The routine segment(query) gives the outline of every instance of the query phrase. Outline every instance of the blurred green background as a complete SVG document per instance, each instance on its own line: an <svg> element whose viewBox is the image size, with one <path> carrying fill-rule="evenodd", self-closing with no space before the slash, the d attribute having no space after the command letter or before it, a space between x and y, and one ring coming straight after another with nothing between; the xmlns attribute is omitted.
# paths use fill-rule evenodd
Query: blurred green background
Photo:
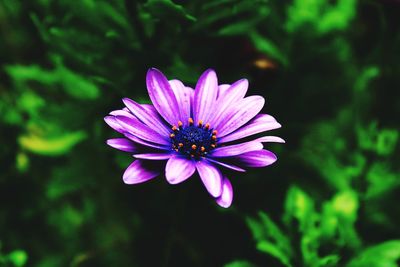
<svg viewBox="0 0 400 267"><path fill-rule="evenodd" d="M41 267L64 266L212 266L241 267L268 266L318 267L329 266L364 267L396 267L400 261L400 180L399 167L400 63L400 2L395 0L290 0L242 0L182 1L160 0L137 1L121 0L32 0L28 1L0 0L0 266L32 266ZM197 176L173 188L162 177L141 185L131 186L122 183L122 173L132 160L131 155L107 147L104 140L118 135L104 123L103 118L108 112L122 107L121 97L129 97L145 103L149 101L145 85L145 73L149 67L157 67L171 79L177 78L192 86L203 70L212 67L218 72L220 83L231 83L241 78L250 80L249 94L261 94L267 101L264 111L276 117L284 128L272 132L288 141L283 145L267 145L280 159L268 168L251 170L244 174L227 172L235 191L233 207L226 210L219 208L209 196Z"/></svg>

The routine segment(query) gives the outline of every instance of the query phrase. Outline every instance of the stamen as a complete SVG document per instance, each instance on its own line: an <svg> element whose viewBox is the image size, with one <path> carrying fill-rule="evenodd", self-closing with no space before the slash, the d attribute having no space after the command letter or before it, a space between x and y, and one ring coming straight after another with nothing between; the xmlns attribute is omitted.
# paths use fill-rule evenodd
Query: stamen
<svg viewBox="0 0 400 267"><path fill-rule="evenodd" d="M179 143L178 146L181 148L184 146L183 143Z"/></svg>
<svg viewBox="0 0 400 267"><path fill-rule="evenodd" d="M200 148L201 152L204 152L205 151L205 147L203 146Z"/></svg>
<svg viewBox="0 0 400 267"><path fill-rule="evenodd" d="M211 137L213 141L214 141L218 138L214 135L211 136L213 137Z"/></svg>
<svg viewBox="0 0 400 267"><path fill-rule="evenodd" d="M171 128L173 131L177 131L177 127L175 125Z"/></svg>
<svg viewBox="0 0 400 267"><path fill-rule="evenodd" d="M208 130L210 128L210 124L208 123L206 123L205 128L206 129Z"/></svg>
<svg viewBox="0 0 400 267"><path fill-rule="evenodd" d="M175 136L175 134L171 133L170 136L170 138L174 138Z"/></svg>
<svg viewBox="0 0 400 267"><path fill-rule="evenodd" d="M189 125L193 125L194 122L192 118L190 118L188 119Z"/></svg>
<svg viewBox="0 0 400 267"><path fill-rule="evenodd" d="M201 121L200 119L198 123L199 127L202 127L203 123L202 119Z"/></svg>
<svg viewBox="0 0 400 267"><path fill-rule="evenodd" d="M198 147L194 144L190 147L194 150L198 149L196 148Z"/></svg>
<svg viewBox="0 0 400 267"><path fill-rule="evenodd" d="M211 147L214 148L217 146L215 144L211 144Z"/></svg>
<svg viewBox="0 0 400 267"><path fill-rule="evenodd" d="M217 130L213 130L212 134L215 135L217 135L218 131L217 133Z"/></svg>
<svg viewBox="0 0 400 267"><path fill-rule="evenodd" d="M180 121L178 121L178 126L180 129L183 125L184 124Z"/></svg>

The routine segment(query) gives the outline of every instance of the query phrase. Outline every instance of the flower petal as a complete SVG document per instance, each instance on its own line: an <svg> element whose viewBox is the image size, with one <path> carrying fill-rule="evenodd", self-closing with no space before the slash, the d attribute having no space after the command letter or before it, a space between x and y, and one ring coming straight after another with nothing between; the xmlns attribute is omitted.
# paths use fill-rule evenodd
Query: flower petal
<svg viewBox="0 0 400 267"><path fill-rule="evenodd" d="M162 136L158 133L153 130L149 127L145 125L137 119L135 118L131 118L124 116L116 116L116 121L128 132L134 135L143 140L155 143L167 145L171 143L170 142L166 140L166 138Z"/></svg>
<svg viewBox="0 0 400 267"><path fill-rule="evenodd" d="M113 139L108 139L106 142L108 145L119 150L127 152L134 152L138 150L137 145L133 144L135 143L125 138L115 138Z"/></svg>
<svg viewBox="0 0 400 267"><path fill-rule="evenodd" d="M162 150L171 150L171 147L166 145L163 146L152 143L141 139L137 137L130 133L126 132L124 133L123 133L127 138L135 142L144 146L145 146Z"/></svg>
<svg viewBox="0 0 400 267"><path fill-rule="evenodd" d="M243 99L237 104L228 109L220 123L214 126L218 131L218 136L222 137L234 131L240 127L245 124L259 113L263 107L265 102L264 98L260 96L250 96Z"/></svg>
<svg viewBox="0 0 400 267"><path fill-rule="evenodd" d="M166 160L170 158L171 157L171 153L145 153L141 154L134 154L133 156L136 158L140 159L155 160Z"/></svg>
<svg viewBox="0 0 400 267"><path fill-rule="evenodd" d="M161 116L171 125L177 124L177 114L179 114L179 109L177 101L174 93L167 79L158 69L152 68L147 72L146 81L149 96L154 106Z"/></svg>
<svg viewBox="0 0 400 267"><path fill-rule="evenodd" d="M251 167L264 167L270 165L276 161L277 159L276 155L270 151L266 150L262 149L264 150L253 151L242 154L235 157L234 158L235 162L237 161L240 166Z"/></svg>
<svg viewBox="0 0 400 267"><path fill-rule="evenodd" d="M104 120L111 128L120 133L122 133L126 132L126 129L119 124L116 120L114 116L106 116L104 119Z"/></svg>
<svg viewBox="0 0 400 267"><path fill-rule="evenodd" d="M214 197L218 197L221 195L222 191L222 175L219 169L209 162L203 160L201 161L197 161L196 164L196 168L202 181L206 188L209 193Z"/></svg>
<svg viewBox="0 0 400 267"><path fill-rule="evenodd" d="M243 99L247 91L248 87L248 79L243 79L236 82L223 92L219 92L220 94L216 104L217 107L211 119L210 118L210 123L213 127L217 127L220 123L225 117L224 115L226 110L232 105L237 102Z"/></svg>
<svg viewBox="0 0 400 267"><path fill-rule="evenodd" d="M252 135L271 130L276 129L281 127L281 126L272 116L265 114L259 114L245 126L240 128L232 133L221 138L218 141L222 143L236 140L247 137Z"/></svg>
<svg viewBox="0 0 400 267"><path fill-rule="evenodd" d="M171 87L174 92L175 96L177 100L180 112L179 120L185 124L187 123L189 117L191 117L191 104L194 93L194 90L184 86L184 85L181 81L177 80L170 80L169 82Z"/></svg>
<svg viewBox="0 0 400 267"><path fill-rule="evenodd" d="M251 151L259 150L263 149L263 146L261 142L251 141L248 142L232 145L216 148L217 149L213 150L211 156L214 157L229 157L238 155Z"/></svg>
<svg viewBox="0 0 400 267"><path fill-rule="evenodd" d="M207 123L211 115L214 111L218 89L218 83L216 73L212 70L208 68L201 76L197 82L194 94L193 115L196 124L200 119L205 123Z"/></svg>
<svg viewBox="0 0 400 267"><path fill-rule="evenodd" d="M218 87L217 101L219 97L223 95L224 95L225 91L232 85L229 84L220 84Z"/></svg>
<svg viewBox="0 0 400 267"><path fill-rule="evenodd" d="M281 143L285 143L285 140L279 137L275 136L265 136L258 138L253 141L264 143L265 142L272 142Z"/></svg>
<svg viewBox="0 0 400 267"><path fill-rule="evenodd" d="M124 98L123 101L124 103L133 115L146 125L155 130L158 132L162 132L165 136L169 135L170 131L159 119L149 112L146 108L132 100L128 98Z"/></svg>
<svg viewBox="0 0 400 267"><path fill-rule="evenodd" d="M245 172L247 171L237 166L230 164L229 164L219 161L209 158L205 158L209 161L217 164L230 169L240 172Z"/></svg>
<svg viewBox="0 0 400 267"><path fill-rule="evenodd" d="M166 165L165 173L167 181L171 184L177 184L182 182L192 176L196 169L194 161L180 157L175 155L175 156L170 157Z"/></svg>
<svg viewBox="0 0 400 267"><path fill-rule="evenodd" d="M221 196L216 199L217 204L224 208L227 208L231 206L233 199L233 189L231 183L227 177L224 177L223 181L222 192Z"/></svg>
<svg viewBox="0 0 400 267"><path fill-rule="evenodd" d="M136 184L148 181L149 180L154 178L160 174L160 172L155 170L151 169L148 163L146 165L145 161L141 160L136 160L132 163L131 163L124 173L123 175L123 179L124 183L129 184Z"/></svg>

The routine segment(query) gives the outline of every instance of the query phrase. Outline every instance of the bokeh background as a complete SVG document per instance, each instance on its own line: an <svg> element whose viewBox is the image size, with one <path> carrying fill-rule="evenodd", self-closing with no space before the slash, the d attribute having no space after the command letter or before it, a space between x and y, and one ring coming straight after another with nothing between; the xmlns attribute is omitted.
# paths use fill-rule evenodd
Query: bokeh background
<svg viewBox="0 0 400 267"><path fill-rule="evenodd" d="M399 172L400 58L400 1L378 0L253 0L214 0L208 1L134 0L32 0L28 1L0 0L0 266L34 266L41 267L64 266L215 266L238 267L271 266L315 267L332 266L363 267L396 267L400 261L400 176ZM145 83L145 73L149 67L157 67L171 79L177 78L192 86L206 68L215 68L221 83L231 83L244 77L250 80L249 94L261 94L267 101L263 111L276 117L284 127L271 133L283 137L287 144L266 146L280 157L274 165L240 174L228 171L235 193L233 206L226 210L216 205L196 176L179 186L170 186L162 176L142 185L128 186L122 182L122 173L132 160L132 156L106 146L105 139L118 136L102 119L109 112L122 107L121 98L128 97L149 104Z"/></svg>

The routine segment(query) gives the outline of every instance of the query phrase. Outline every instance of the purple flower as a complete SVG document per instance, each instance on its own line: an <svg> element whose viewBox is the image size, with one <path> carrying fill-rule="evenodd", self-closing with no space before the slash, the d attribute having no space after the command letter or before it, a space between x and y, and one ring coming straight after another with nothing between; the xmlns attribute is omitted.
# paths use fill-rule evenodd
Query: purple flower
<svg viewBox="0 0 400 267"><path fill-rule="evenodd" d="M123 99L125 108L111 112L105 119L106 123L115 130L124 135L124 138L108 139L107 144L117 149L131 153L137 159L132 162L123 175L123 181L127 184L135 184L145 182L158 176L163 170L155 166L154 161L166 162L165 169L165 177L170 184L177 184L184 181L190 177L197 171L207 190L220 206L227 208L231 205L233 197L232 185L228 178L221 172L220 167L242 172L248 167L265 167L276 161L276 156L270 151L263 149L263 142L285 142L281 138L274 136L250 137L260 133L282 127L272 116L265 114L259 114L266 102L262 96L251 96L245 97L248 87L248 82L245 78L230 85L226 84L218 85L216 73L209 69L202 74L196 85L195 90L186 86L179 80L169 80L158 70L153 68L148 71L146 79L148 92L153 105L145 104L140 104L128 98Z"/></svg>

